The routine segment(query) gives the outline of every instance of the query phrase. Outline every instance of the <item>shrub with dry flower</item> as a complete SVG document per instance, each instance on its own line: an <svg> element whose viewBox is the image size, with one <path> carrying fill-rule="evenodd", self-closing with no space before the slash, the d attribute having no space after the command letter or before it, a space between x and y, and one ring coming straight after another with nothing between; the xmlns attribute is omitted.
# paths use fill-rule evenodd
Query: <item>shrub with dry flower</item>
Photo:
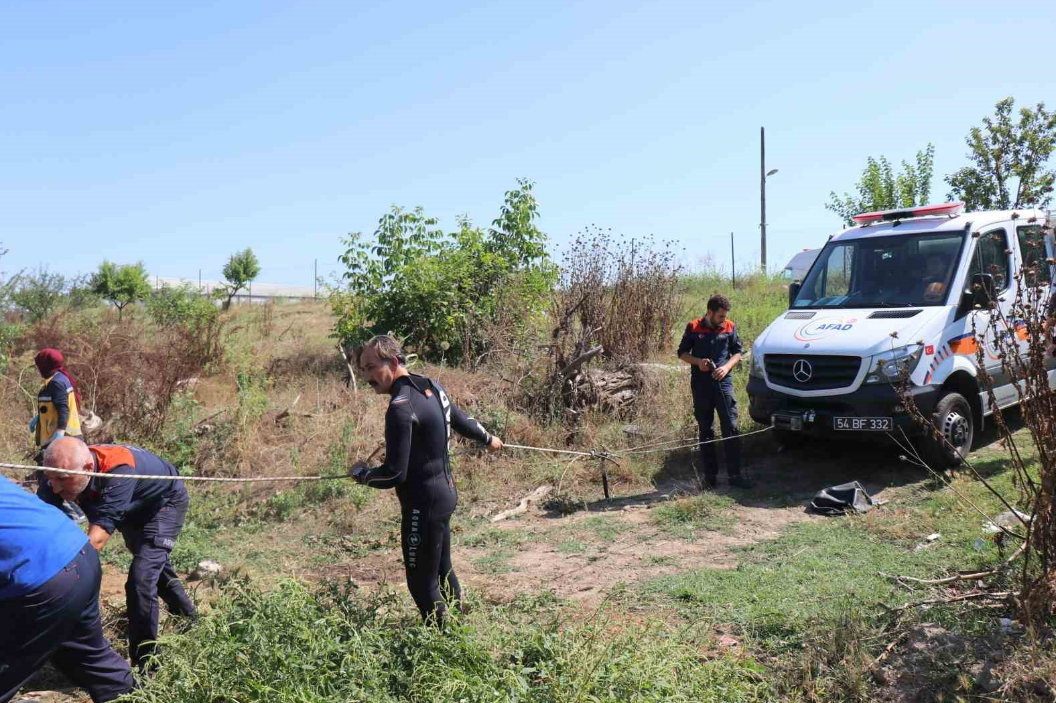
<svg viewBox="0 0 1056 703"><path fill-rule="evenodd" d="M999 525L1001 538L1013 540L1018 544L1006 566L1021 555L1017 590L1010 595L1025 618L1036 621L1056 615L1056 395L1049 379L1055 368L1052 319L1048 315L1052 260L1046 256L1046 235L1052 235L1052 224L1044 226L1033 218L1026 223L1021 240L1021 264L1014 274L1014 296L1009 305L1001 305L995 291L1003 284L999 268L994 264L972 284L978 307L989 312L983 324L973 323L979 384L992 408L1003 406L994 391L1000 384L988 370L988 357L998 361L1003 384L1010 384L1015 390L1025 424L1035 449L1031 458L1000 411L992 413L1014 474L1015 496L1007 497L991 488L1018 522L1013 528ZM905 392L903 396L919 421L924 423L936 442L949 444L948 440L930 417L923 416ZM963 465L990 489L987 480L966 457ZM996 576L1003 570L999 569L975 577ZM915 460L924 463L918 453Z"/></svg>

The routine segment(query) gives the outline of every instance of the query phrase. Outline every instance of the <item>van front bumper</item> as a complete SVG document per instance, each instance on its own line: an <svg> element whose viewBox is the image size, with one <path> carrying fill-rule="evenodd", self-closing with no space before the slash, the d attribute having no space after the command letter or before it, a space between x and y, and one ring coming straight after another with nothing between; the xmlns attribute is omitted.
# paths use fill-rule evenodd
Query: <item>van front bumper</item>
<svg viewBox="0 0 1056 703"><path fill-rule="evenodd" d="M753 420L762 424L774 424L777 429L808 434L842 436L884 435L886 432L872 430L836 429L836 418L891 418L892 431L904 430L910 437L922 434L923 426L914 420L913 413L890 384L863 385L851 393L831 396L801 397L769 389L764 380L751 377L747 387L750 402L749 413ZM939 399L940 386L911 386L907 392L921 413L930 417Z"/></svg>

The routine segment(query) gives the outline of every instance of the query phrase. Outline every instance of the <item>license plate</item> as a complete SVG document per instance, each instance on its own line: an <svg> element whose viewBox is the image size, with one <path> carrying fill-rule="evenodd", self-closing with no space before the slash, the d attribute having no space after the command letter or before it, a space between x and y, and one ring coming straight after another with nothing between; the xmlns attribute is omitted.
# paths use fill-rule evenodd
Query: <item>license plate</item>
<svg viewBox="0 0 1056 703"><path fill-rule="evenodd" d="M891 431L893 427L892 417L833 417L834 429L839 430L864 431Z"/></svg>

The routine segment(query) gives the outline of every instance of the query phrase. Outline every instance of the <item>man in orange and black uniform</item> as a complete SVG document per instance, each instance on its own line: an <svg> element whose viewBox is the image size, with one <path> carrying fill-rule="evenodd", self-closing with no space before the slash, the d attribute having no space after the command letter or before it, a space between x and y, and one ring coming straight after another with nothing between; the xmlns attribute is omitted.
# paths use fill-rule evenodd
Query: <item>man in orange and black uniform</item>
<svg viewBox="0 0 1056 703"><path fill-rule="evenodd" d="M730 485L741 488L751 488L753 484L741 475L740 439L737 424L738 409L730 373L742 357L742 347L734 323L727 318L731 302L724 296L714 295L707 301L707 315L688 323L678 349L679 360L691 365L691 387L694 404L694 414L698 423L705 487L711 489L716 488L718 471L713 427L714 415L717 410L725 444L724 451Z"/></svg>
<svg viewBox="0 0 1056 703"><path fill-rule="evenodd" d="M126 545L133 556L126 585L126 597L129 619L128 632L130 657L133 665L143 667L146 656L153 652L158 633L159 594L171 613L194 620L197 614L168 557L181 530L189 504L188 492L181 480L139 480L120 477L126 475L178 476L176 469L164 459L137 447L117 445L87 445L78 439L63 437L50 443L44 458L46 482L38 488L38 497L58 507L63 500L76 500L89 520L88 539L97 551L101 551L115 530L121 530ZM57 473L48 468L90 472L99 476L88 476Z"/></svg>

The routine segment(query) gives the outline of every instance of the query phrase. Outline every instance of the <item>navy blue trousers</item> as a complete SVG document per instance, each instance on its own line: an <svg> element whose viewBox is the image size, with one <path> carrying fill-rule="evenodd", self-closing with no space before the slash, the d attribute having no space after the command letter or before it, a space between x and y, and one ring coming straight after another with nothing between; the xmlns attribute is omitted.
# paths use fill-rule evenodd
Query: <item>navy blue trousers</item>
<svg viewBox="0 0 1056 703"><path fill-rule="evenodd" d="M741 451L739 433L737 424L738 408L732 382L716 382L709 378L698 378L694 376L691 381L695 418L698 424L699 439L705 476L713 480L718 474L717 456L714 430L714 417L717 413L723 438L733 438L723 442L727 471L730 477L740 476L741 467Z"/></svg>
<svg viewBox="0 0 1056 703"><path fill-rule="evenodd" d="M141 526L125 525L120 530L133 558L125 588L128 613L128 632L130 657L134 666L142 666L146 657L155 652L155 641L158 635L159 609L159 595L173 615L196 619L197 613L170 561L169 557L182 528L189 503L185 492L163 506L150 521Z"/></svg>
<svg viewBox="0 0 1056 703"><path fill-rule="evenodd" d="M0 703L10 701L30 677L48 660L75 684L87 690L95 703L110 701L130 691L134 684L129 664L116 653L103 635L98 602L101 579L101 569L97 552L87 543L71 563L33 593L0 602Z"/></svg>

